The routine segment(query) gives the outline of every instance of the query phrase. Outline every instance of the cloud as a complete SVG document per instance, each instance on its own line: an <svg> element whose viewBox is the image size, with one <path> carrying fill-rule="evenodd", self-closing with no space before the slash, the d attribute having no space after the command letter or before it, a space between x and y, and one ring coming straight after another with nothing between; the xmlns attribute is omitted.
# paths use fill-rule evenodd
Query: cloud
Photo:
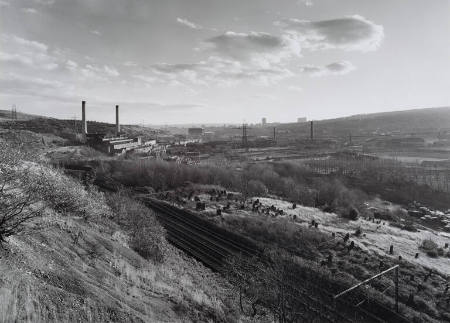
<svg viewBox="0 0 450 323"><path fill-rule="evenodd" d="M306 65L302 66L300 69L301 72L314 76L338 75L343 75L351 72L357 68L350 62L346 61L342 61L340 62L335 62L324 66Z"/></svg>
<svg viewBox="0 0 450 323"><path fill-rule="evenodd" d="M57 1L55 0L33 0L33 2L37 4L49 6L54 4Z"/></svg>
<svg viewBox="0 0 450 323"><path fill-rule="evenodd" d="M39 11L33 8L22 8L22 11L28 14L37 14L38 12Z"/></svg>
<svg viewBox="0 0 450 323"><path fill-rule="evenodd" d="M384 37L384 32L383 27L374 23L359 15L329 20L312 21L293 19L286 19L276 22L276 25L282 27L284 31L295 36L300 41L302 48L306 48L311 50L332 49L367 51L376 50L380 45Z"/></svg>
<svg viewBox="0 0 450 323"><path fill-rule="evenodd" d="M48 47L48 46L42 43L35 41L29 40L13 35L7 34L5 34L1 36L0 41L7 43L9 44L7 45L15 45L22 46L22 49L28 50L26 49L34 50L42 52L47 51Z"/></svg>
<svg viewBox="0 0 450 323"><path fill-rule="evenodd" d="M105 65L103 68L106 74L113 77L118 77L120 74L116 68L108 66Z"/></svg>
<svg viewBox="0 0 450 323"><path fill-rule="evenodd" d="M303 88L299 86L295 86L291 85L292 86L288 86L288 90L294 92L303 92Z"/></svg>
<svg viewBox="0 0 450 323"><path fill-rule="evenodd" d="M58 81L46 79L39 77L34 77L24 76L13 73L7 73L7 74L0 76L0 86L2 89L2 94L17 95L41 96L46 96L51 93L60 93L65 89L65 85Z"/></svg>
<svg viewBox="0 0 450 323"><path fill-rule="evenodd" d="M78 64L75 62L71 60L68 60L66 63L67 70L68 69L72 71L76 71L78 68Z"/></svg>
<svg viewBox="0 0 450 323"><path fill-rule="evenodd" d="M297 3L298 5L302 5L308 7L310 7L314 5L313 1L309 0L298 0Z"/></svg>
<svg viewBox="0 0 450 323"><path fill-rule="evenodd" d="M251 62L261 66L268 66L272 63L279 63L281 60L295 56L300 56L300 48L295 40L289 35L277 36L262 32L238 33L230 31L225 33L208 39L205 42L210 45L212 50L221 55L230 57L239 61Z"/></svg>
<svg viewBox="0 0 450 323"><path fill-rule="evenodd" d="M120 76L120 74L118 70L114 67L105 65L102 66L94 64L87 64L82 68L80 70L81 74L83 78L87 80L102 81L106 81L112 77L113 78Z"/></svg>
<svg viewBox="0 0 450 323"><path fill-rule="evenodd" d="M59 59L56 56L49 53L48 46L39 42L26 39L14 35L6 34L0 35L0 62L25 66L29 68L48 70L53 70L57 68Z"/></svg>
<svg viewBox="0 0 450 323"><path fill-rule="evenodd" d="M102 36L102 33L100 31L96 30L90 30L90 33L97 36Z"/></svg>
<svg viewBox="0 0 450 323"><path fill-rule="evenodd" d="M233 85L242 82L249 82L261 84L272 84L293 76L298 73L305 73L313 76L340 75L348 73L356 68L348 61L337 62L322 66L304 65L294 72L290 69L295 64L293 60L300 58L302 49L317 50L332 48L364 51L376 49L383 39L383 28L360 16L352 16L333 20L313 21L303 21L295 19L288 19L275 23L282 28L280 36L263 32L241 32L227 31L203 41L204 46L197 52L208 51L211 55L202 61L185 63L165 64L155 64L150 67L150 72L133 76L148 84L158 83L177 86L188 83L207 86L213 85L226 86ZM206 29L184 18L177 18L177 22L191 29ZM304 5L311 5L309 0L301 0ZM289 91L300 91L300 89L291 87Z"/></svg>
<svg viewBox="0 0 450 323"><path fill-rule="evenodd" d="M9 2L4 0L0 0L0 7L9 7L10 5L10 3Z"/></svg>
<svg viewBox="0 0 450 323"><path fill-rule="evenodd" d="M198 30L204 29L203 28L202 26L192 22L186 19L178 17L176 20L179 24L187 27L191 29Z"/></svg>
<svg viewBox="0 0 450 323"><path fill-rule="evenodd" d="M292 75L288 69L275 65L270 67L259 67L242 63L236 60L223 58L216 56L212 56L207 59L196 63L176 64L159 64L152 66L153 77L147 79L153 82L165 82L175 84L182 82L209 86L211 84L222 86L227 86L235 84L242 81L248 81L256 83L270 84Z"/></svg>
<svg viewBox="0 0 450 323"><path fill-rule="evenodd" d="M136 67L139 65L135 62L131 61L127 61L122 64L126 67Z"/></svg>

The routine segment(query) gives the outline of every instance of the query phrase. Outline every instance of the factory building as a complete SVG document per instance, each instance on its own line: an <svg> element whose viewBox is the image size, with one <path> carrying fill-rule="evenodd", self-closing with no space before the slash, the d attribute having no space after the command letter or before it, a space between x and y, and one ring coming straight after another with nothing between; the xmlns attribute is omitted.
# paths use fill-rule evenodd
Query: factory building
<svg viewBox="0 0 450 323"><path fill-rule="evenodd" d="M117 104L115 107L115 137L107 137L105 133L89 133L88 131L86 113L86 102L82 100L82 135L84 142L96 149L104 152L110 154L121 154L126 152L132 150L143 147L142 141L140 137L130 138L121 133L119 119L119 107Z"/></svg>

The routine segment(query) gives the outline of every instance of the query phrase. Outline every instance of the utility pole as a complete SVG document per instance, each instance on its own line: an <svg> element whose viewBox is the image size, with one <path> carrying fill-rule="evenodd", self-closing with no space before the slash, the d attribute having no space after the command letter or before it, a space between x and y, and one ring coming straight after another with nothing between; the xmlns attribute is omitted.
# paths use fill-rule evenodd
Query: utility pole
<svg viewBox="0 0 450 323"><path fill-rule="evenodd" d="M17 111L16 106L14 103L11 109L11 119L13 120L17 120Z"/></svg>
<svg viewBox="0 0 450 323"><path fill-rule="evenodd" d="M233 128L236 129L242 129L242 145L246 150L247 151L249 150L248 143L248 129L250 129L246 123L244 123L243 122L242 127Z"/></svg>
<svg viewBox="0 0 450 323"><path fill-rule="evenodd" d="M311 141L314 140L314 126L313 121L310 121L310 139Z"/></svg>
<svg viewBox="0 0 450 323"><path fill-rule="evenodd" d="M76 125L77 121L76 116L75 114L73 117L73 129L75 134L77 134L77 123Z"/></svg>
<svg viewBox="0 0 450 323"><path fill-rule="evenodd" d="M273 140L275 144L276 142L276 127L274 127L273 130Z"/></svg>
<svg viewBox="0 0 450 323"><path fill-rule="evenodd" d="M243 147L247 149L245 150L248 150L248 143L247 128L247 124L244 123L242 127L243 133L242 135L242 139Z"/></svg>

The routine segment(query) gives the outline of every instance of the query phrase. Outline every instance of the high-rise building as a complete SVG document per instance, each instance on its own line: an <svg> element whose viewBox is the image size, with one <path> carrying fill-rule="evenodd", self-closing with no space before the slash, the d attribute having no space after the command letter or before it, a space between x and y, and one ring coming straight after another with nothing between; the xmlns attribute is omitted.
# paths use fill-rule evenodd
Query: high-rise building
<svg viewBox="0 0 450 323"><path fill-rule="evenodd" d="M264 116L264 118L262 118L262 124L263 126L267 124L267 120Z"/></svg>
<svg viewBox="0 0 450 323"><path fill-rule="evenodd" d="M305 117L300 117L298 118L297 119L297 123L302 123L307 122L307 118Z"/></svg>

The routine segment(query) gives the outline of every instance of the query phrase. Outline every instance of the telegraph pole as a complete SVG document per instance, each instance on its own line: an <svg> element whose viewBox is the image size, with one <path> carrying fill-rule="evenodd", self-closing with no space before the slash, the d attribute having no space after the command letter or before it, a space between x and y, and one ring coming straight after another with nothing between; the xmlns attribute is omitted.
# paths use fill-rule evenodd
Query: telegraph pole
<svg viewBox="0 0 450 323"><path fill-rule="evenodd" d="M247 124L243 122L242 127L233 128L236 129L242 129L242 145L248 152L249 147L248 146L248 130L249 128Z"/></svg>
<svg viewBox="0 0 450 323"><path fill-rule="evenodd" d="M243 133L242 138L243 147L247 150L248 150L248 143L247 128L247 124L244 123L242 126Z"/></svg>

